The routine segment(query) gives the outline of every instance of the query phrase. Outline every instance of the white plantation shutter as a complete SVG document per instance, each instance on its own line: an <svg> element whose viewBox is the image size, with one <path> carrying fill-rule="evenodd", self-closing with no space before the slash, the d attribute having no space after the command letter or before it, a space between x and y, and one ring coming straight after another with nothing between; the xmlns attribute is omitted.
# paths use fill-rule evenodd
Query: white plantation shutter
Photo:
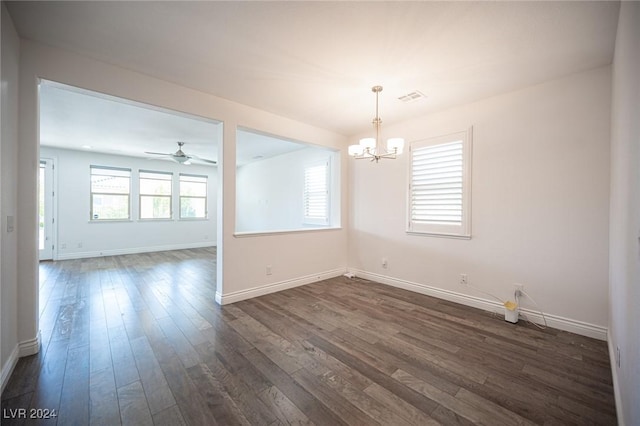
<svg viewBox="0 0 640 426"><path fill-rule="evenodd" d="M328 224L329 220L329 183L329 166L328 162L323 162L305 167L304 172L304 192L303 196L304 222L310 224Z"/></svg>
<svg viewBox="0 0 640 426"><path fill-rule="evenodd" d="M412 188L411 217L412 221L420 221L444 224L453 224L460 225L462 220L462 140L456 142L419 148L414 150L412 168Z"/></svg>
<svg viewBox="0 0 640 426"><path fill-rule="evenodd" d="M430 139L413 143L410 150L409 215L409 232L470 237L470 131Z"/></svg>

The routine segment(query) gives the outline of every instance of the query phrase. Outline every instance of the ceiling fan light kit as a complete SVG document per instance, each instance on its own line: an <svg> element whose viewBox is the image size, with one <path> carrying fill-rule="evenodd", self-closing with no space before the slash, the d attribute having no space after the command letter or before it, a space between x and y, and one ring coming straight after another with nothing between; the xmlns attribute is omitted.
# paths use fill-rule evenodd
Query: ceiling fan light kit
<svg viewBox="0 0 640 426"><path fill-rule="evenodd" d="M191 164L189 160L190 160L190 158L186 156L182 150L182 146L184 146L184 142L177 142L178 146L179 146L178 151L174 154L172 156L173 160L179 163L189 165L187 164Z"/></svg>
<svg viewBox="0 0 640 426"><path fill-rule="evenodd" d="M217 164L217 162L212 160L207 159L194 155L188 155L183 152L182 148L185 144L185 142L178 141L178 150L174 153L144 152L147 154L165 156L167 156L174 161L180 164L187 165L192 164L191 160L201 161L210 164Z"/></svg>
<svg viewBox="0 0 640 426"><path fill-rule="evenodd" d="M379 136L380 130L380 126L382 122L379 116L379 107L378 103L379 93L383 90L383 86L375 86L371 89L376 95L376 115L372 122L375 130L375 138L371 137L360 139L359 144L348 146L348 154L356 159L368 159L377 163L380 159L396 159L397 155L402 154L404 146L404 139L396 137L388 139L386 149L382 149Z"/></svg>

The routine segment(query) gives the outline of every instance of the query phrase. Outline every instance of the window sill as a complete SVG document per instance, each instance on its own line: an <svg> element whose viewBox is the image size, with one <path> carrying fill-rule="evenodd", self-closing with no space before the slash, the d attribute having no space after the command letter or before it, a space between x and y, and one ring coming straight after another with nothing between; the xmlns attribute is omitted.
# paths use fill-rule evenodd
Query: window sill
<svg viewBox="0 0 640 426"><path fill-rule="evenodd" d="M470 240L471 239L471 235L450 234L444 233L421 232L415 231L406 231L406 235L422 236L429 237L448 238L455 239Z"/></svg>
<svg viewBox="0 0 640 426"><path fill-rule="evenodd" d="M130 219L104 219L102 220L89 220L88 223L127 223L134 222L134 220Z"/></svg>
<svg viewBox="0 0 640 426"><path fill-rule="evenodd" d="M324 227L320 228L308 228L285 230L257 231L236 232L232 235L237 238L255 237L268 236L289 234L306 233L332 231L342 230L342 227Z"/></svg>

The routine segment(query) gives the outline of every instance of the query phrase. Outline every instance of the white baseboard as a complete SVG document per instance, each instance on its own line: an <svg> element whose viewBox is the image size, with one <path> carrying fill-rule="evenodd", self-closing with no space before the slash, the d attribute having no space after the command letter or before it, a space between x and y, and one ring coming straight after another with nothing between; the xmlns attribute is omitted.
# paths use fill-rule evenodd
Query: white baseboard
<svg viewBox="0 0 640 426"><path fill-rule="evenodd" d="M439 298L492 312L496 312L502 315L504 314L504 306L498 302L435 287L356 269L349 269L349 272L355 273L356 276L380 283ZM555 315L544 313L549 327L571 332L577 334L601 340L607 340L607 328L600 326L576 320ZM544 323L543 319L539 312L525 308L521 308L521 313L525 315L531 321L540 324Z"/></svg>
<svg viewBox="0 0 640 426"><path fill-rule="evenodd" d="M1 376L1 388L0 393L4 391L5 387L8 382L11 375L18 361L19 345L16 345L5 363L2 367Z"/></svg>
<svg viewBox="0 0 640 426"><path fill-rule="evenodd" d="M613 346L612 336L609 329L607 340L610 360L614 393L615 400L618 425L623 426L626 424L623 417L624 413L622 403L620 390L615 348Z"/></svg>
<svg viewBox="0 0 640 426"><path fill-rule="evenodd" d="M41 338L40 332L39 331L35 338L24 341L18 344L19 351L18 355L20 358L23 357L33 355L39 352L40 348L40 344Z"/></svg>
<svg viewBox="0 0 640 426"><path fill-rule="evenodd" d="M40 346L40 331L35 338L20 342L15 346L4 365L2 367L0 379L0 387L1 385L0 393L4 391L6 385L17 364L19 358L26 356L33 355L39 352Z"/></svg>
<svg viewBox="0 0 640 426"><path fill-rule="evenodd" d="M57 255L56 260L65 260L111 256L144 253L177 250L208 247L214 247L217 245L211 241L209 242L176 244L160 246L140 247L95 251L79 252L59 254Z"/></svg>
<svg viewBox="0 0 640 426"><path fill-rule="evenodd" d="M215 299L218 304L222 305L234 303L240 301L280 291L323 280L343 275L347 271L345 267L332 270L321 272L305 276L264 285L259 286L244 290L223 294L216 292Z"/></svg>

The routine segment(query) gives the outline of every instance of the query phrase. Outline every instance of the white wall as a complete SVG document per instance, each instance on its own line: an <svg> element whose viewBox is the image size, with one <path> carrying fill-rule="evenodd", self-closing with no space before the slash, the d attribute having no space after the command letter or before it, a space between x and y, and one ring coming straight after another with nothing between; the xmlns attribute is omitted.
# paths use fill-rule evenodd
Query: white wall
<svg viewBox="0 0 640 426"><path fill-rule="evenodd" d="M407 154L399 160L371 163L352 160L349 255L350 269L363 271L380 280L472 304L470 296L488 299L485 295L459 285L459 274L466 273L471 284L504 299L513 298L514 283L522 283L544 312L555 316L554 326L562 326L563 317L580 329L573 330L605 338L607 321L608 241L610 71L608 67L578 74L384 128L382 133L402 136L411 141L463 130L473 124L472 201L472 240L406 235ZM388 270L381 267L382 257L388 258Z"/></svg>
<svg viewBox="0 0 640 426"><path fill-rule="evenodd" d="M41 158L52 158L55 162L54 184L57 198L56 227L57 241L54 258L67 259L200 247L215 245L217 236L217 168L194 165L183 166L171 161L148 160L143 158L102 154L98 153L41 147L40 152ZM123 222L89 222L90 194L90 165L111 166L132 169L131 190L131 221ZM164 171L173 173L173 206L174 218L170 220L152 221L139 219L139 193L137 179L139 170ZM178 179L179 173L199 174L208 176L208 218L204 220L178 220L179 211L178 198Z"/></svg>
<svg viewBox="0 0 640 426"><path fill-rule="evenodd" d="M640 2L621 2L613 70L611 148L610 261L610 308L610 351L619 421L621 425L640 425L640 332L638 328L640 319L640 219ZM620 367L616 366L616 348L620 349Z"/></svg>
<svg viewBox="0 0 640 426"><path fill-rule="evenodd" d="M304 168L312 163L330 159L330 171L333 183L330 202L332 222L330 226L340 226L340 174L339 153L325 149L309 147L303 149L254 162L238 167L236 178L236 232L260 232L282 230L290 230L319 227L303 223L304 215L302 194L304 190Z"/></svg>
<svg viewBox="0 0 640 426"><path fill-rule="evenodd" d="M0 365L2 369L2 389L17 359L18 338L17 331L17 231L7 232L7 216L14 217L16 227L18 226L17 213L17 199L16 176L18 129L18 87L19 39L3 2L1 8L1 94L0 175L0 213L1 217L0 226L0 310L1 314L0 341Z"/></svg>
<svg viewBox="0 0 640 426"><path fill-rule="evenodd" d="M341 149L346 143L346 138L331 132L249 107L62 50L26 40L21 40L18 175L18 213L22 224L18 241L18 278L21 283L18 296L18 339L36 338L38 328L37 315L37 183L39 151L37 82L41 78L223 122L223 144L219 145L218 187L218 217L217 238L218 254L217 299L224 303L342 273L346 270L347 231L343 229L238 238L234 237L235 227L236 132L238 127L255 129L266 134L277 134L289 140L300 140L334 149ZM346 154L342 151L341 174L346 177ZM342 206L346 205L346 183L342 182ZM267 264L272 265L274 274L267 276L264 269ZM343 209L341 223L346 223L346 217Z"/></svg>

